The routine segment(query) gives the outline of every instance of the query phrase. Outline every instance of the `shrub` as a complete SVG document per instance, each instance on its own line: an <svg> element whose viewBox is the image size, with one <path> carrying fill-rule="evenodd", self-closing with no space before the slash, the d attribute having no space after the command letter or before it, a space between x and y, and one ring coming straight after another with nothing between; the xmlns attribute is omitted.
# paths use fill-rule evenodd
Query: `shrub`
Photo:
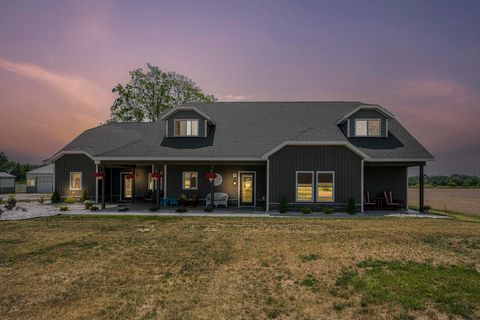
<svg viewBox="0 0 480 320"><path fill-rule="evenodd" d="M175 211L179 213L183 213L188 211L187 209L183 207L180 207L175 210Z"/></svg>
<svg viewBox="0 0 480 320"><path fill-rule="evenodd" d="M8 210L12 210L16 205L16 200L15 195L11 194L8 197L8 198L5 203L6 203L4 207Z"/></svg>
<svg viewBox="0 0 480 320"><path fill-rule="evenodd" d="M76 199L72 197L69 197L65 199L64 202L64 203L71 204L75 203L76 201Z"/></svg>
<svg viewBox="0 0 480 320"><path fill-rule="evenodd" d="M312 210L308 207L301 207L300 210L300 212L304 214L308 214L312 213Z"/></svg>
<svg viewBox="0 0 480 320"><path fill-rule="evenodd" d="M280 213L286 213L288 210L288 205L287 201L285 197L282 197L280 200L280 201L278 209Z"/></svg>
<svg viewBox="0 0 480 320"><path fill-rule="evenodd" d="M83 190L82 194L80 198L80 202L84 203L87 199L88 201L88 197L87 190Z"/></svg>
<svg viewBox="0 0 480 320"><path fill-rule="evenodd" d="M353 197L350 197L346 210L346 212L353 215L356 211L356 207Z"/></svg>
<svg viewBox="0 0 480 320"><path fill-rule="evenodd" d="M55 190L52 195L51 197L51 201L54 205L55 204L59 203L61 199L60 198L59 192Z"/></svg>
<svg viewBox="0 0 480 320"><path fill-rule="evenodd" d="M120 207L118 210L118 212L124 212L129 210L129 208L127 207Z"/></svg>
<svg viewBox="0 0 480 320"><path fill-rule="evenodd" d="M159 208L155 206L153 206L149 208L149 211L152 212L156 212Z"/></svg>
<svg viewBox="0 0 480 320"><path fill-rule="evenodd" d="M67 206L60 206L59 209L61 211L69 211L69 207Z"/></svg>
<svg viewBox="0 0 480 320"><path fill-rule="evenodd" d="M93 206L93 201L88 200L84 200L83 202L85 206L85 209L88 210Z"/></svg>
<svg viewBox="0 0 480 320"><path fill-rule="evenodd" d="M44 203L45 199L45 197L44 196L40 196L38 200L39 203L42 204Z"/></svg>
<svg viewBox="0 0 480 320"><path fill-rule="evenodd" d="M95 206L91 206L90 209L90 211L98 211L99 209L99 207Z"/></svg>
<svg viewBox="0 0 480 320"><path fill-rule="evenodd" d="M332 214L334 212L334 208L330 207L324 207L323 209L322 207L322 212L325 214Z"/></svg>

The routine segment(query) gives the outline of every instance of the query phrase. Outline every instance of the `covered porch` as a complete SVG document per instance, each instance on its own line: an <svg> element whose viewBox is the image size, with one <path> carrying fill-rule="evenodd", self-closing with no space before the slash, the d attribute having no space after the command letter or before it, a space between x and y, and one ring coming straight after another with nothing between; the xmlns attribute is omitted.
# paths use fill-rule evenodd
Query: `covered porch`
<svg viewBox="0 0 480 320"><path fill-rule="evenodd" d="M224 204L228 207L255 208L264 208L266 196L266 163L259 161L232 161L226 162L216 161L100 161L96 165L98 176L95 183L95 203L101 203L104 208L106 203L126 203L149 204L159 207L181 206L202 207L206 206L206 196L212 192L212 184L215 197L219 194L225 199ZM205 175L213 171L217 176L211 184Z"/></svg>
<svg viewBox="0 0 480 320"><path fill-rule="evenodd" d="M382 210L399 210L408 211L409 200L408 197L408 172L409 168L418 168L420 180L418 191L419 193L419 203L414 205L419 208L419 212L423 213L425 205L424 202L424 180L423 178L426 162L364 162L363 185L363 200L362 204L364 212Z"/></svg>

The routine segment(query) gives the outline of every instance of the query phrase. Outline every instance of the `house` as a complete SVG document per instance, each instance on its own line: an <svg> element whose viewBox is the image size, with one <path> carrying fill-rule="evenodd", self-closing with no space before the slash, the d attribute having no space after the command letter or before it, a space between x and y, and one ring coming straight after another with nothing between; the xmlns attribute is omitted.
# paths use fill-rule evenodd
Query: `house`
<svg viewBox="0 0 480 320"><path fill-rule="evenodd" d="M212 186L205 176L210 171L216 172L215 191L229 194L229 205L241 207L264 207L268 210L277 208L283 197L291 207L343 206L351 199L363 210L364 190L375 196L381 196L384 190L393 192L394 197L407 203L407 168L418 167L421 176L427 161L433 160L433 156L402 126L392 113L381 106L359 102L218 102L188 104L171 109L154 122L108 123L84 132L49 159L55 166L55 188L64 197L73 196L78 198L85 189L90 198L99 201L103 189L106 201L129 201L155 187L157 177L162 196L166 198L178 198L180 194L195 195L204 200ZM423 185L420 189L420 205L423 209ZM101 180L94 177L105 174Z"/></svg>
<svg viewBox="0 0 480 320"><path fill-rule="evenodd" d="M26 173L27 190L25 191L28 193L52 193L54 184L54 164L48 164L50 165L43 166L30 171Z"/></svg>
<svg viewBox="0 0 480 320"><path fill-rule="evenodd" d="M15 192L15 176L5 172L0 172L0 194L16 193Z"/></svg>

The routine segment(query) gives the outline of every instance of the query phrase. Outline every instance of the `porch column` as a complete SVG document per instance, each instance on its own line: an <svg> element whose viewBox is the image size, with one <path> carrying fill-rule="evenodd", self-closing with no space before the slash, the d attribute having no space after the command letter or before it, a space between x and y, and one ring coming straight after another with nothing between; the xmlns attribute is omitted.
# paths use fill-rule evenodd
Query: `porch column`
<svg viewBox="0 0 480 320"><path fill-rule="evenodd" d="M98 193L98 180L100 180L95 177L95 203L98 204L98 199L99 201L98 196L99 196ZM95 163L96 168L96 172L100 172L98 170L99 168L98 163Z"/></svg>
<svg viewBox="0 0 480 320"><path fill-rule="evenodd" d="M422 214L424 211L424 164L421 164L419 167L419 210Z"/></svg>
<svg viewBox="0 0 480 320"><path fill-rule="evenodd" d="M133 176L132 183L132 193L133 191L132 198L132 202L135 203L136 189L136 185L135 181L136 179L136 167L133 167L132 172Z"/></svg>
<svg viewBox="0 0 480 320"><path fill-rule="evenodd" d="M362 159L361 162L361 193L360 197L361 201L361 213L364 213L364 159Z"/></svg>
<svg viewBox="0 0 480 320"><path fill-rule="evenodd" d="M102 203L101 208L104 209L105 209L105 184L106 176L104 176L102 180ZM102 172L105 173L105 166L102 166ZM98 185L98 180L100 179L97 179L97 187Z"/></svg>
<svg viewBox="0 0 480 320"><path fill-rule="evenodd" d="M156 179L155 185L156 189L156 206L159 207L160 207L160 179ZM160 172L161 165L159 164L154 167L156 167L155 171L158 173Z"/></svg>
<svg viewBox="0 0 480 320"><path fill-rule="evenodd" d="M164 185L163 183L164 199L168 198L167 197L167 166L168 165L164 164L163 171Z"/></svg>
<svg viewBox="0 0 480 320"><path fill-rule="evenodd" d="M269 163L269 159L267 158L266 176L266 212L269 212L269 191L270 177L269 170L270 166ZM256 190L255 191L256 193Z"/></svg>

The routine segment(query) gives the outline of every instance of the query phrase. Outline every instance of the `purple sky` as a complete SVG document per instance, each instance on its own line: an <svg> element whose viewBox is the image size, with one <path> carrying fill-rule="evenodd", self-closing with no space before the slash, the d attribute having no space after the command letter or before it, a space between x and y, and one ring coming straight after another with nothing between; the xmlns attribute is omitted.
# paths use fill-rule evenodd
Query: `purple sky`
<svg viewBox="0 0 480 320"><path fill-rule="evenodd" d="M453 173L480 174L480 1L172 1L168 2L152 1L0 1L0 149L15 160L37 162L50 156L84 130L106 120L113 97L110 90L115 84L128 82L128 72L149 62L167 71L173 70L189 76L206 91L223 100L356 100L384 105L435 155L436 161L427 166L427 174L449 174Z"/></svg>

